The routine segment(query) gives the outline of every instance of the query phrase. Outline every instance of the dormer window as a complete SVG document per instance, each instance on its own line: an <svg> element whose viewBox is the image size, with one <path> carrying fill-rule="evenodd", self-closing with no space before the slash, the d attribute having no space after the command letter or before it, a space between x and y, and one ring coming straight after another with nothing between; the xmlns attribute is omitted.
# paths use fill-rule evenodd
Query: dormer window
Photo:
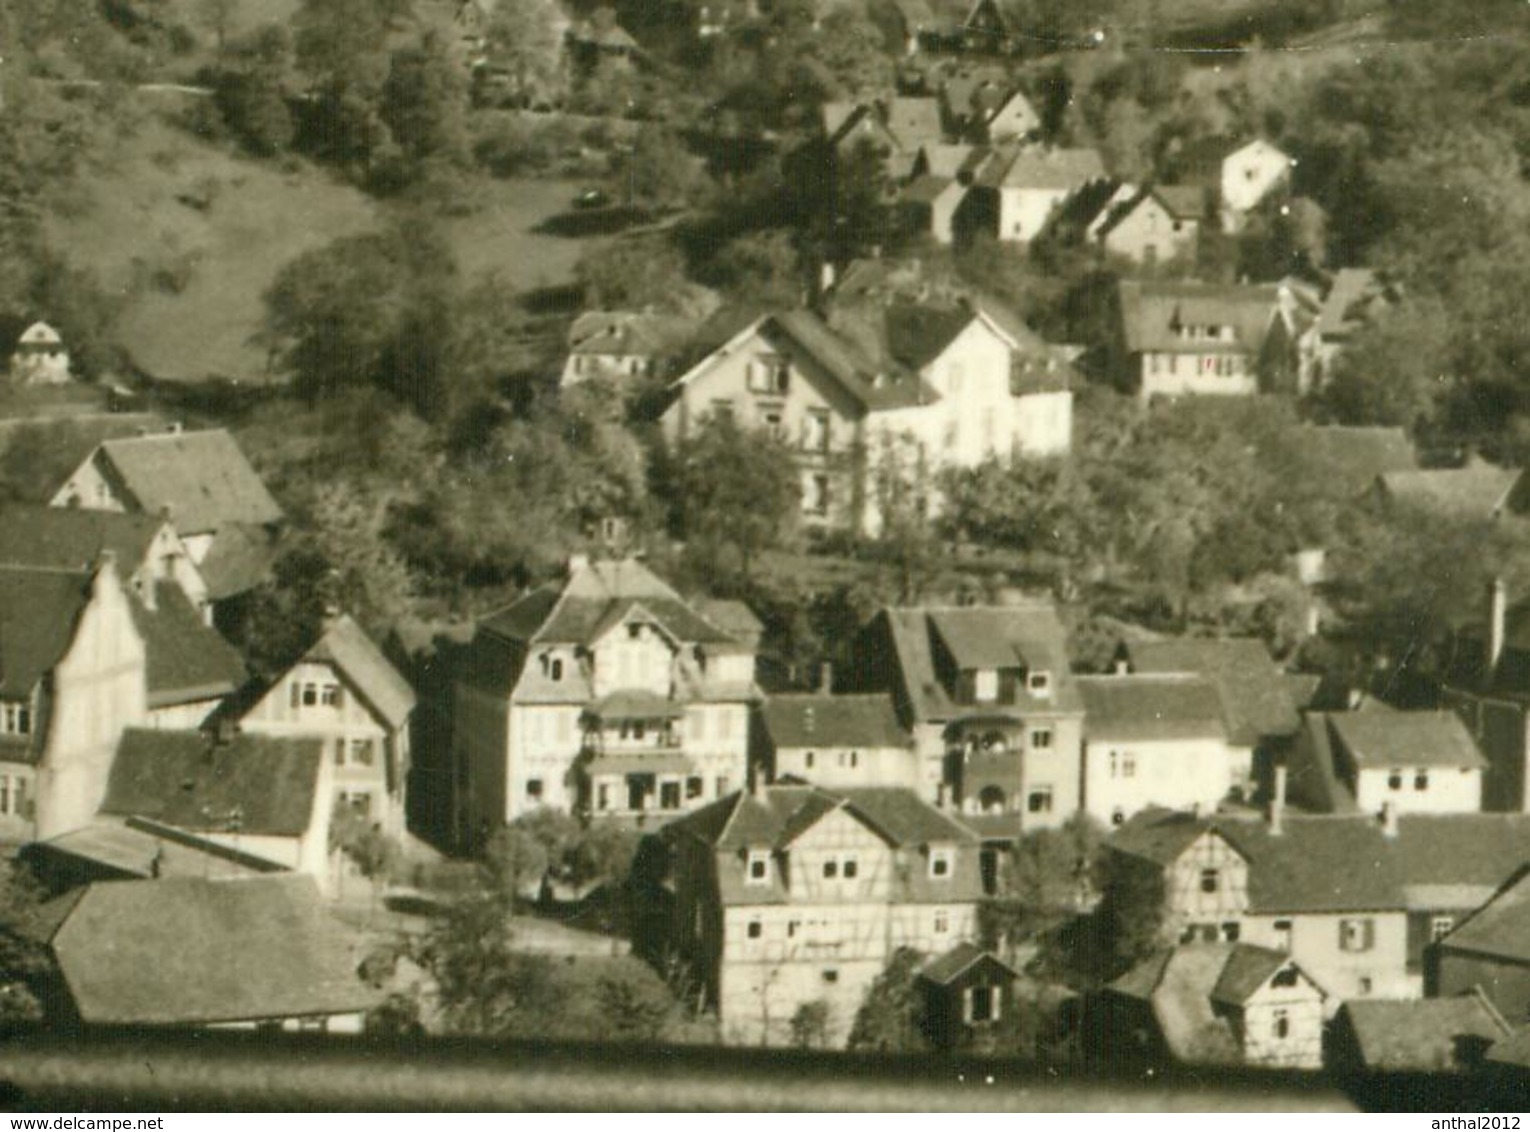
<svg viewBox="0 0 1530 1132"><path fill-rule="evenodd" d="M998 694L998 671L991 669L983 669L975 672L974 679L974 698L979 702L993 702L997 700Z"/></svg>
<svg viewBox="0 0 1530 1132"><path fill-rule="evenodd" d="M752 850L748 853L746 865L746 875L747 883L754 884L765 884L769 882L769 851Z"/></svg>
<svg viewBox="0 0 1530 1132"><path fill-rule="evenodd" d="M954 850L947 848L939 848L930 850L929 865L929 875L931 879L949 879L954 871Z"/></svg>
<svg viewBox="0 0 1530 1132"><path fill-rule="evenodd" d="M25 703L5 703L0 714L0 733L15 735L26 735L30 733L30 709Z"/></svg>

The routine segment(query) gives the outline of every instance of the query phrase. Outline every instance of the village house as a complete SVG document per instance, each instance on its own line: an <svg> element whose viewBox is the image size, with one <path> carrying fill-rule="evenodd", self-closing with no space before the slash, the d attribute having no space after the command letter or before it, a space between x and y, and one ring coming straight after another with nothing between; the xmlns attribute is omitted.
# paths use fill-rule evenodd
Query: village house
<svg viewBox="0 0 1530 1132"><path fill-rule="evenodd" d="M458 822L465 840L478 841L506 822L544 806L599 817L666 820L728 795L746 780L750 707L759 700L753 649L708 620L637 560L574 560L566 583L539 588L478 623L463 674L455 686L453 742L459 777Z"/></svg>
<svg viewBox="0 0 1530 1132"><path fill-rule="evenodd" d="M919 767L919 794L928 801L946 802L957 808L972 827L992 841L1012 840L1025 830L1058 827L1081 808L1080 756L1085 708L1069 666L1065 631L1050 600L1018 598L1002 606L888 608L878 612L855 640L845 689L892 695L901 724L912 734Z"/></svg>
<svg viewBox="0 0 1530 1132"><path fill-rule="evenodd" d="M1001 312L982 305L940 305L895 301L874 311L837 309L829 322L809 310L782 311L755 319L676 381L661 423L671 444L685 440L708 419L727 418L742 428L767 430L792 446L802 472L803 520L811 527L875 531L881 522L876 499L878 469L906 462L922 463L930 478L943 467L975 465L985 459L1060 455L1072 446L1072 369L1068 356Z"/></svg>
<svg viewBox="0 0 1530 1132"><path fill-rule="evenodd" d="M1205 816L1157 809L1142 812L1117 830L1107 844L1122 866L1122 874L1164 885L1164 935L1182 942L1246 942L1284 952L1328 995L1324 1008L1330 1016L1342 1002L1354 998L1417 996L1406 972L1407 920L1401 877L1392 843L1378 822L1368 817L1306 816L1285 813L1284 798L1272 800L1268 821L1230 815Z"/></svg>
<svg viewBox="0 0 1530 1132"><path fill-rule="evenodd" d="M319 740L332 767L330 808L342 807L393 837L406 833L406 788L411 771L410 722L417 703L416 693L348 613L328 617L318 640L241 715L238 725L245 733Z"/></svg>
<svg viewBox="0 0 1530 1132"><path fill-rule="evenodd" d="M7 535L0 547L0 565L39 569L82 571L92 569L103 550L112 552L122 581L140 602L152 599L148 588L165 583L176 585L206 621L212 619L206 583L171 521L162 515L60 508L14 503L0 506L0 527Z"/></svg>
<svg viewBox="0 0 1530 1132"><path fill-rule="evenodd" d="M1257 138L1243 143L1223 135L1201 139L1185 146L1170 157L1178 182L1216 189L1223 230L1234 233L1242 227L1248 214L1273 194L1288 187L1294 160L1267 140Z"/></svg>
<svg viewBox="0 0 1530 1132"><path fill-rule="evenodd" d="M1119 285L1119 374L1123 387L1136 391L1144 402L1158 396L1205 395L1249 396L1259 392L1296 391L1296 342L1301 329L1287 317L1280 288L1272 285L1228 285L1173 281L1122 280Z"/></svg>
<svg viewBox="0 0 1530 1132"><path fill-rule="evenodd" d="M985 137L980 139L990 144L999 145L1032 140L1041 128L1042 122L1039 114L1024 93L1018 90L1011 90L984 120Z"/></svg>
<svg viewBox="0 0 1530 1132"><path fill-rule="evenodd" d="M1015 996L1021 975L993 954L965 940L920 968L916 982L920 994L923 1031L937 1049L946 1050L960 1048L1019 1009Z"/></svg>
<svg viewBox="0 0 1530 1132"><path fill-rule="evenodd" d="M1331 276L1322 295L1316 321L1302 341L1302 388L1314 390L1323 388L1331 375L1335 361L1359 331L1385 315L1400 299L1401 291L1369 268L1340 268Z"/></svg>
<svg viewBox="0 0 1530 1132"><path fill-rule="evenodd" d="M1187 674L1074 677L1084 708L1083 779L1083 811L1105 825L1119 825L1149 806L1211 811L1228 797L1233 781L1221 701L1216 686L1203 677Z"/></svg>
<svg viewBox="0 0 1530 1132"><path fill-rule="evenodd" d="M1170 638L1123 642L1116 656L1117 671L1144 674L1194 673L1216 686L1223 710L1233 799L1248 801L1271 782L1271 770L1298 734L1300 719L1281 670L1272 659L1264 642L1254 638Z"/></svg>
<svg viewBox="0 0 1530 1132"><path fill-rule="evenodd" d="M898 207L911 231L928 234L937 244L948 245L954 242L956 217L967 192L967 185L955 177L927 173L915 175L911 181L900 189L898 195Z"/></svg>
<svg viewBox="0 0 1530 1132"><path fill-rule="evenodd" d="M1107 174L1099 153L1092 149L1072 149L1035 146L1000 146L991 151L983 165L977 170L957 218L957 229L963 233L983 233L1004 242L1025 243L1035 239L1072 196L1091 185L1106 180Z"/></svg>
<svg viewBox="0 0 1530 1132"><path fill-rule="evenodd" d="M1233 1064L1290 1069L1316 1069L1322 1066L1325 991L1286 952L1244 943L1195 943L1158 951L1106 986L1098 998L1096 1022L1117 1057L1136 1057L1151 1062L1164 1060L1186 1064Z"/></svg>
<svg viewBox="0 0 1530 1132"><path fill-rule="evenodd" d="M932 97L891 97L870 101L828 101L822 106L821 123L825 142L838 161L845 161L859 149L867 146L881 159L888 175L895 180L904 180L911 174L916 157L923 146L942 143L946 137L938 100Z"/></svg>
<svg viewBox="0 0 1530 1132"><path fill-rule="evenodd" d="M1385 806L1393 807L1399 815L1414 813L1475 813L1481 809L1484 760L1460 718L1446 711L1403 712L1368 703L1363 710L1333 713L1310 713L1305 717L1302 732L1291 753L1291 798L1317 812L1380 814Z"/></svg>
<svg viewBox="0 0 1530 1132"><path fill-rule="evenodd" d="M1500 1014L1521 1024L1530 1017L1530 863L1525 864L1491 900L1435 943L1426 956L1425 984L1428 995L1440 997L1460 995L1478 986Z"/></svg>
<svg viewBox="0 0 1530 1132"><path fill-rule="evenodd" d="M1487 761L1483 782L1483 809L1530 814L1530 692L1530 603L1518 602L1510 609L1506 587L1500 578L1489 587L1486 614L1483 620L1463 626L1456 634L1451 656L1454 662L1441 691L1442 701L1460 715Z"/></svg>
<svg viewBox="0 0 1530 1132"><path fill-rule="evenodd" d="M57 898L42 908L30 935L46 947L56 971L56 1025L64 1027L149 1027L265 1029L360 1034L367 1012L381 1003L383 995L358 976L365 940L329 916L310 877L273 876L223 880L184 878L97 883Z"/></svg>
<svg viewBox="0 0 1530 1132"><path fill-rule="evenodd" d="M43 839L81 827L94 816L102 798L118 740L126 727L181 728L199 726L246 678L243 663L233 649L203 623L177 586L147 587L145 604L126 591L109 550L92 573L0 567L0 766L0 837L10 841Z"/></svg>
<svg viewBox="0 0 1530 1132"><path fill-rule="evenodd" d="M1329 1067L1346 1073L1458 1073L1479 1069L1490 1047L1514 1033L1510 1025L1478 987L1454 997L1393 1001L1354 1001L1344 1005L1334 1020L1330 1041Z"/></svg>
<svg viewBox="0 0 1530 1132"><path fill-rule="evenodd" d="M986 141L986 124L1006 103L1011 89L1007 75L1000 68L985 68L975 72L964 72L951 75L940 84L939 97L947 135L974 144Z"/></svg>
<svg viewBox="0 0 1530 1132"><path fill-rule="evenodd" d="M790 778L831 789L865 786L895 786L919 791L920 769L912 738L899 719L891 699L887 694L843 695L812 693L774 695L760 708L760 767L771 782Z"/></svg>
<svg viewBox="0 0 1530 1132"><path fill-rule="evenodd" d="M1149 268L1174 260L1193 262L1198 246L1200 224L1206 213L1204 192L1196 186L1171 186L1159 185L1131 193L1125 200L1112 199L1088 228L1089 237L1109 255L1118 256Z"/></svg>
<svg viewBox="0 0 1530 1132"><path fill-rule="evenodd" d="M574 321L568 333L568 353L559 383L564 388L594 378L604 378L619 381L664 378L671 360L678 352L687 330L683 321L667 316L644 312L618 311L591 311L580 314Z"/></svg>
<svg viewBox="0 0 1530 1132"><path fill-rule="evenodd" d="M777 784L738 792L664 827L659 834L665 864L642 903L649 913L641 950L688 963L717 1011L725 1042L786 1044L793 1016L802 1006L822 1002L828 1007L827 1029L831 1044L842 1045L868 988L900 947L935 956L977 936L977 906L983 895L977 836L961 822L919 800L911 791L892 788L828 791L814 787Z"/></svg>
<svg viewBox="0 0 1530 1132"><path fill-rule="evenodd" d="M9 360L9 375L12 382L21 385L60 385L72 380L70 355L59 333L47 323L38 321L25 328L17 338Z"/></svg>
<svg viewBox="0 0 1530 1132"><path fill-rule="evenodd" d="M102 442L53 495L51 506L157 515L172 522L191 559L203 576L211 602L219 602L249 591L264 578L270 559L272 538L284 515L229 433L221 429L186 432L177 427L165 432Z"/></svg>

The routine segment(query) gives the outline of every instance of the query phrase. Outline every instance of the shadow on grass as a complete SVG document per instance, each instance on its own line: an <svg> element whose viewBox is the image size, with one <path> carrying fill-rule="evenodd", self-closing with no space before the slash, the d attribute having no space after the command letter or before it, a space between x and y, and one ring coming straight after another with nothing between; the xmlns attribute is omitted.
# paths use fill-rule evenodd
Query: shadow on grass
<svg viewBox="0 0 1530 1132"><path fill-rule="evenodd" d="M614 206L606 208L565 212L548 218L530 230L534 233L567 238L584 238L617 234L637 225L649 223L654 219L654 214L645 208Z"/></svg>

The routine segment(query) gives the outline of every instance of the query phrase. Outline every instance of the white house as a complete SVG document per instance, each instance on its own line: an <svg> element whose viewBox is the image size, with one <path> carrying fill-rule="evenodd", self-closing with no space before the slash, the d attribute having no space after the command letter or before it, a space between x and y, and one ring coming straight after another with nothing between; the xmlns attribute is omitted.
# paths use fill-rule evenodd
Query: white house
<svg viewBox="0 0 1530 1132"><path fill-rule="evenodd" d="M1246 215L1278 187L1287 182L1294 164L1291 157L1264 139L1256 139L1234 150L1223 159L1221 173L1221 198L1224 209L1239 217Z"/></svg>
<svg viewBox="0 0 1530 1132"><path fill-rule="evenodd" d="M985 164L977 172L965 203L968 217L962 221L965 226L990 233L1000 241L1026 243L1036 238L1055 214L1073 195L1090 185L1106 179L1107 173L1098 151L1091 149L1072 149L1035 146L1018 147L1006 146L994 150Z"/></svg>
<svg viewBox="0 0 1530 1132"><path fill-rule="evenodd" d="M1076 683L1084 701L1083 809L1102 824L1119 825L1151 805L1210 812L1227 797L1233 780L1221 699L1214 684L1193 674L1076 677Z"/></svg>
<svg viewBox="0 0 1530 1132"><path fill-rule="evenodd" d="M763 766L773 781L788 777L832 789L862 786L896 786L919 790L921 775L912 737L900 721L891 697L885 694L839 695L811 693L774 695L760 709Z"/></svg>
<svg viewBox="0 0 1530 1132"><path fill-rule="evenodd" d="M1298 780L1293 786L1293 796L1316 809L1332 812L1359 812L1377 816L1387 807L1399 814L1477 813L1482 809L1483 777L1487 764L1461 719L1450 712L1404 712L1369 706L1365 710L1309 715L1291 761Z"/></svg>
<svg viewBox="0 0 1530 1132"><path fill-rule="evenodd" d="M69 353L59 333L47 323L39 321L26 328L18 338L10 359L10 374L13 381L27 385L53 385L66 383L72 378Z"/></svg>
<svg viewBox="0 0 1530 1132"><path fill-rule="evenodd" d="M410 769L410 720L417 702L415 692L349 614L329 617L319 640L242 715L240 725L248 733L319 739L332 769L330 806L342 805L394 837L405 831L406 786Z"/></svg>

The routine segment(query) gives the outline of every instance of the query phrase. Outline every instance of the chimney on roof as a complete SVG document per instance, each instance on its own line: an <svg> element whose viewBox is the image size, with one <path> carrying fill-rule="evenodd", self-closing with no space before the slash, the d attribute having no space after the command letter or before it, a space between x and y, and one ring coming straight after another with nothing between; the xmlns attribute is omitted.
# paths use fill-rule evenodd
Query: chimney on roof
<svg viewBox="0 0 1530 1132"><path fill-rule="evenodd" d="M1489 587L1488 632L1487 638L1486 673L1489 677L1495 672L1501 658L1505 641L1507 605L1506 587L1504 579L1500 576L1493 579Z"/></svg>
<svg viewBox="0 0 1530 1132"><path fill-rule="evenodd" d="M1381 815L1382 829L1385 836L1390 839L1395 839L1398 834L1398 811L1394 802L1387 801L1382 804Z"/></svg>
<svg viewBox="0 0 1530 1132"><path fill-rule="evenodd" d="M1283 764L1277 764L1274 768L1274 781L1272 797L1269 804L1268 823L1269 832L1273 835L1283 834L1283 824L1286 801L1288 768Z"/></svg>

